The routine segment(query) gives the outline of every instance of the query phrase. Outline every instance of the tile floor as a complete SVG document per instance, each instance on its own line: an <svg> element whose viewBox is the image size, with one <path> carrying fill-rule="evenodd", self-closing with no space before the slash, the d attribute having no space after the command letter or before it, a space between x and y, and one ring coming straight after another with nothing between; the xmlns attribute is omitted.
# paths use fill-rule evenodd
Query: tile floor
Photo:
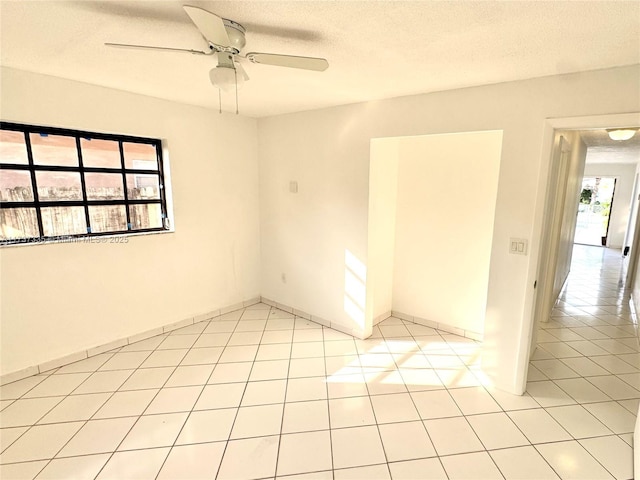
<svg viewBox="0 0 640 480"><path fill-rule="evenodd" d="M550 321L540 330L539 343L530 367L528 394L517 397L481 386L479 343L390 317L376 328L373 337L363 342L262 304L143 341L7 385L0 388L0 478L214 479L461 479L632 478L632 435L640 394L640 355L626 290L620 288L620 252L576 246L571 279Z"/></svg>

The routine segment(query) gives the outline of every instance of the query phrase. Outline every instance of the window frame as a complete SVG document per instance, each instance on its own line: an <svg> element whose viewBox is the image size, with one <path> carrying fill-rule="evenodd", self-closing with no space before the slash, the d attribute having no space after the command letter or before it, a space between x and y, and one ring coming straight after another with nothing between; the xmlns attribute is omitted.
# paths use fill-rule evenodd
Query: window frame
<svg viewBox="0 0 640 480"><path fill-rule="evenodd" d="M0 209L19 208L35 208L39 236L11 239L0 239L0 246L8 245L56 242L93 237L132 235L143 233L163 232L170 231L170 224L168 214L162 143L160 139L117 134L104 133L45 126L40 126L0 121L0 130L23 133L28 162L27 164L4 163L0 162L0 176L4 170L23 171L29 172L31 188L33 192L33 201L0 201ZM32 134L56 135L74 138L78 162L77 166L35 164L30 136ZM82 200L40 200L35 172L68 172L79 173L82 196ZM83 207L87 229L86 233L44 236L42 209L48 207ZM83 164L81 141L83 139L105 140L117 142L120 156L120 165L116 167L90 167ZM118 174L122 176L123 199L88 200L85 173L99 173ZM125 206L127 229L98 232L92 232L89 209L90 206L113 206ZM130 143L150 145L155 148L157 169L127 168L124 151L124 143ZM159 194L157 199L130 199L128 190L136 185L127 186L127 175L157 175L159 183ZM152 204L160 205L161 227L134 229L132 225L130 206Z"/></svg>

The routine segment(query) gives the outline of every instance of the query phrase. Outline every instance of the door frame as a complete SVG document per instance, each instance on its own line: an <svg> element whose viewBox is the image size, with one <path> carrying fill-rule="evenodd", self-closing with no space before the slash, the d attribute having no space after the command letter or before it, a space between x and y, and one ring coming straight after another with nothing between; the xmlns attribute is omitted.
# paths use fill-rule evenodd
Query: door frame
<svg viewBox="0 0 640 480"><path fill-rule="evenodd" d="M542 249L541 245L549 243L547 238L550 234L549 219L545 217L549 189L554 188L550 174L554 160L554 140L557 130L581 130L592 129L619 128L631 125L640 125L640 112L573 117L549 118L544 120L543 138L541 152L541 164L536 195L536 202L531 247L531 259L527 276L527 283L530 287L527 291L524 311L528 312L523 320L517 364L516 388L522 392L526 390L528 368L534 330L543 314L540 308L536 308L538 293L536 287L539 279L544 272L543 266L548 260L549 252ZM630 254L635 257L638 252ZM543 282L548 285L549 281Z"/></svg>

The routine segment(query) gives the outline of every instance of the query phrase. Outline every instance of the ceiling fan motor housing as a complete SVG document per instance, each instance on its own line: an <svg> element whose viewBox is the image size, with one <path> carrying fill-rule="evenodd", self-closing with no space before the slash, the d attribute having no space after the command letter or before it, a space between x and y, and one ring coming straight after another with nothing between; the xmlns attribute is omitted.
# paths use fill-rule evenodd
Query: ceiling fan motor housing
<svg viewBox="0 0 640 480"><path fill-rule="evenodd" d="M245 32L246 32L245 28L240 24L231 20L223 19L224 26L226 31L229 38L229 46L236 54L239 53L246 44Z"/></svg>

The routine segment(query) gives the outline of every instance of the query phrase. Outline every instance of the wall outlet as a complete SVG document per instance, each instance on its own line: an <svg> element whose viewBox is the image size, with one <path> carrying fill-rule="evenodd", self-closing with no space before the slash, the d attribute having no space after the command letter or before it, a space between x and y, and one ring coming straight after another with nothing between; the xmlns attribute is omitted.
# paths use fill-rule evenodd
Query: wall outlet
<svg viewBox="0 0 640 480"><path fill-rule="evenodd" d="M509 254L527 255L528 251L528 240L520 238L510 238L509 245Z"/></svg>

